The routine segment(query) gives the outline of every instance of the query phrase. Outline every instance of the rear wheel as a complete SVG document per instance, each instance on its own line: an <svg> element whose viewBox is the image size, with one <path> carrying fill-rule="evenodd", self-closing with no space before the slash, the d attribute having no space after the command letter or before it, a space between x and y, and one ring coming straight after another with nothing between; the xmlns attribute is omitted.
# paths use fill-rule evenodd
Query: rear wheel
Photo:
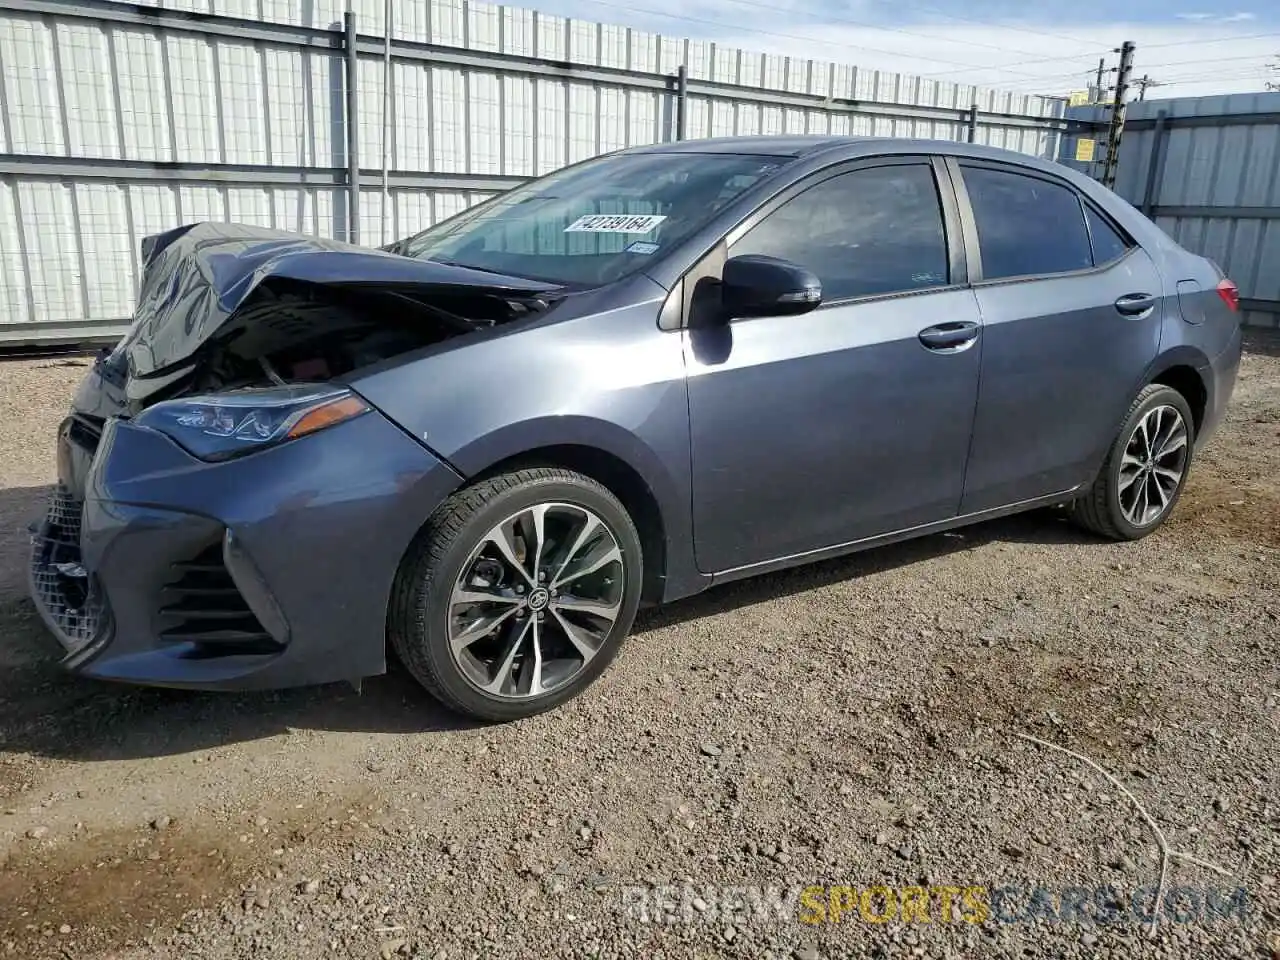
<svg viewBox="0 0 1280 960"><path fill-rule="evenodd" d="M583 690L607 667L630 629L640 598L642 565L639 538L631 518L610 491L588 477L558 468L530 468L495 476L456 493L438 509L411 548L402 565L392 603L389 634L397 654L422 686L451 708L486 721L518 719L553 708Z"/></svg>
<svg viewBox="0 0 1280 960"><path fill-rule="evenodd" d="M1136 397L1098 477L1089 491L1072 504L1072 516L1083 526L1100 535L1117 540L1137 540L1153 532L1169 515L1181 493L1191 464L1194 440L1194 420L1185 398L1175 390L1162 384L1150 384Z"/></svg>

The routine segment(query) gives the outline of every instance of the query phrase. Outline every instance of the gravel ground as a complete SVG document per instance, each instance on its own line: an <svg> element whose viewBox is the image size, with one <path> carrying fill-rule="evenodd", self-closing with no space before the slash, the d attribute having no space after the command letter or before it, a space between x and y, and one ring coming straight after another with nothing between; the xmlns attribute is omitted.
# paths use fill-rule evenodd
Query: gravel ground
<svg viewBox="0 0 1280 960"><path fill-rule="evenodd" d="M1280 668L1280 342L1252 340L1228 423L1199 459L1177 513L1161 532L1138 544L1102 544L1047 511L733 585L646 615L610 672L585 695L549 716L502 727L469 726L446 714L398 672L363 686L219 697L108 686L64 676L24 591L25 524L39 512L53 469L52 437L83 360L7 361L0 371L0 956L75 958L558 957L1280 957ZM1155 887L1162 862L1153 834L1119 784L1158 822L1170 847L1225 870L1173 858L1168 871L1178 913L1149 934L1131 912L1133 893ZM896 913L907 887L926 888L928 923ZM1114 773L1116 784L1077 758L1016 737L1021 733L1066 746Z"/></svg>

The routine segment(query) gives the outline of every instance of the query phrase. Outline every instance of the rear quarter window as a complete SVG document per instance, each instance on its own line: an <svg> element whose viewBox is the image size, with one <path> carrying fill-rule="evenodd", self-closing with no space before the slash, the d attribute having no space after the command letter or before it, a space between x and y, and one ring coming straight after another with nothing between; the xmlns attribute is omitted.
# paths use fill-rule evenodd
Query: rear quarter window
<svg viewBox="0 0 1280 960"><path fill-rule="evenodd" d="M1123 256L1132 245L1108 220L1086 203L1085 214L1091 241L1094 265L1099 266L1113 262Z"/></svg>
<svg viewBox="0 0 1280 960"><path fill-rule="evenodd" d="M1045 179L997 169L962 165L964 182L976 222L984 279L989 280L1070 272L1093 267L1093 253L1081 203L1074 190Z"/></svg>

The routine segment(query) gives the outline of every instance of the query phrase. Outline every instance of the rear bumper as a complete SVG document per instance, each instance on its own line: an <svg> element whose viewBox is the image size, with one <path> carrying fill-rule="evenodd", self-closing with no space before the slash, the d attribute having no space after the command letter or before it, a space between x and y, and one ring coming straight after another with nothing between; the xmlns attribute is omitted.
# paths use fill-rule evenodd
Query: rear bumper
<svg viewBox="0 0 1280 960"><path fill-rule="evenodd" d="M434 509L459 484L459 476L379 414L370 413L314 435L232 461L209 463L196 460L162 434L118 419L108 422L95 451L73 448L59 457L61 482L33 539L30 574L33 601L66 652L65 667L91 677L144 684L212 689L271 688L356 679L384 671L387 608L396 569L414 534Z"/></svg>
<svg viewBox="0 0 1280 960"><path fill-rule="evenodd" d="M1196 439L1197 448L1208 442L1216 432L1225 416L1236 382L1242 353L1243 331L1238 326L1227 347L1216 357L1211 360L1207 374L1202 371L1202 378L1209 387L1205 415Z"/></svg>

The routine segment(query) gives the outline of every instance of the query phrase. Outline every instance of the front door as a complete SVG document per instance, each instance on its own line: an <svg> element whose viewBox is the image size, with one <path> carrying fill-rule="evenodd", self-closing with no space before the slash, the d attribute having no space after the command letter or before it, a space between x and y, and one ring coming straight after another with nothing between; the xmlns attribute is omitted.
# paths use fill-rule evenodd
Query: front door
<svg viewBox="0 0 1280 960"><path fill-rule="evenodd" d="M974 293L964 285L963 263L951 261L946 237L959 234L953 216L945 213L933 166L926 160L865 164L799 189L730 241L726 255L765 254L807 266L822 280L823 306L804 315L735 320L728 324L684 331L691 429L696 558L703 572L724 572L953 517L959 508L978 383L981 331Z"/></svg>
<svg viewBox="0 0 1280 960"><path fill-rule="evenodd" d="M997 165L964 162L959 165L975 221L980 257L970 258L970 274L982 273L975 289L983 320L981 383L962 513L971 513L1056 494L1092 480L1114 438L1145 371L1157 355L1163 311L1178 307L1164 303L1162 279L1149 255L1063 181Z"/></svg>

